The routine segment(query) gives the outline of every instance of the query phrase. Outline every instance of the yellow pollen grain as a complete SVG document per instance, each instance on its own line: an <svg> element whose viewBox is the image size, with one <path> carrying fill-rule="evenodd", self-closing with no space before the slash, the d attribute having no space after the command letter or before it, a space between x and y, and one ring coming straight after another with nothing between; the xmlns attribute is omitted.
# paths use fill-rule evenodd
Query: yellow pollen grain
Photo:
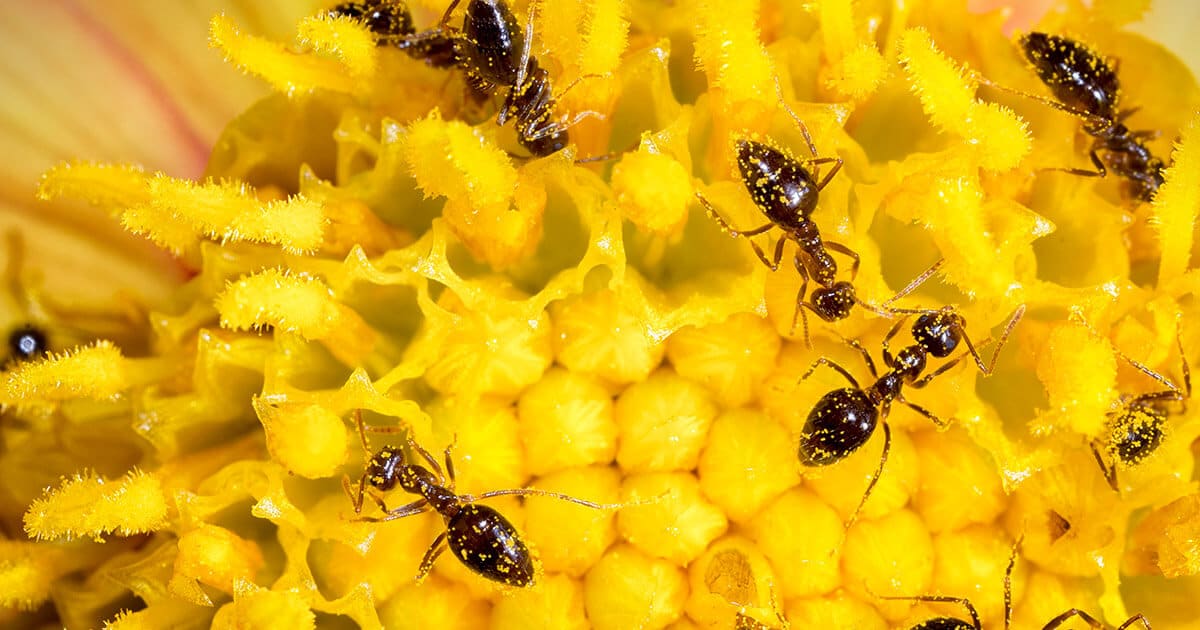
<svg viewBox="0 0 1200 630"><path fill-rule="evenodd" d="M697 478L689 473L672 473L650 473L631 475L624 478L622 493L623 502L644 502L644 504L622 508L617 519L618 529L624 539L643 552L655 557L666 559L682 567L701 554L710 543L726 531L728 524L725 514L702 496Z"/></svg>
<svg viewBox="0 0 1200 630"><path fill-rule="evenodd" d="M984 524L993 521L1004 509L1007 503L998 471L990 456L961 431L953 430L947 432L923 431L912 435L918 472L919 485L913 499L913 508L922 518L932 532L954 531L973 524Z"/></svg>
<svg viewBox="0 0 1200 630"><path fill-rule="evenodd" d="M680 233L687 220L688 210L693 198L693 189L690 176L679 162L670 156L645 150L625 153L614 167L612 175L612 187L623 215L637 226L650 232L669 235Z"/></svg>
<svg viewBox="0 0 1200 630"><path fill-rule="evenodd" d="M722 405L732 408L747 404L756 398L758 389L774 369L782 341L769 322L762 318L748 313L739 313L720 323L699 328L687 327L679 330L668 339L666 350L667 357L680 375L705 385Z"/></svg>
<svg viewBox="0 0 1200 630"><path fill-rule="evenodd" d="M615 418L618 430L617 464L627 473L690 470L696 467L700 452L707 440L710 427L717 413L717 408L705 388L681 377L668 367L663 367L641 382L631 385L618 398L615 405Z"/></svg>
<svg viewBox="0 0 1200 630"><path fill-rule="evenodd" d="M625 630L632 627L664 627L681 617L688 591L686 578L682 568L671 562L650 557L628 545L622 544L612 548L593 566L584 579L584 603L589 622L598 630Z"/></svg>
<svg viewBox="0 0 1200 630"><path fill-rule="evenodd" d="M526 452L540 454L529 462L530 474L541 475L569 468L611 462L617 452L617 430L612 399L601 383L592 377L571 372L561 368L552 368L522 394L517 406L520 423L520 437Z"/></svg>
<svg viewBox="0 0 1200 630"><path fill-rule="evenodd" d="M770 560L778 573L779 596L781 600L819 595L831 592L841 584L839 569L841 546L844 529L841 517L809 490L797 487L778 497L749 522L749 534L763 554Z"/></svg>
<svg viewBox="0 0 1200 630"><path fill-rule="evenodd" d="M571 298L552 304L550 310L554 328L556 360L571 371L594 375L610 383L630 383L644 380L663 358L664 344L649 337L645 331L646 322L640 320L614 291L606 289Z"/></svg>
<svg viewBox="0 0 1200 630"><path fill-rule="evenodd" d="M847 532L843 552L843 566L846 588L852 593L864 599L882 596L902 596L927 594L932 580L935 556L931 537L923 521L911 510L900 510L877 520L860 520ZM876 605L885 618L895 622L904 617L912 606L912 602L888 601Z"/></svg>
<svg viewBox="0 0 1200 630"><path fill-rule="evenodd" d="M550 573L562 573L579 578L596 563L616 538L616 513L611 510L599 510L550 497L531 496L526 499L526 540L539 550L543 569ZM563 470L538 478L531 486L602 504L613 504L619 502L621 482L619 471L602 465Z"/></svg>
<svg viewBox="0 0 1200 630"><path fill-rule="evenodd" d="M707 444L700 458L697 473L705 496L722 508L732 521L741 523L753 516L768 502L784 491L798 484L800 480L796 455L789 432L777 422L758 411L746 410L733 410L724 413L715 420L707 439Z"/></svg>

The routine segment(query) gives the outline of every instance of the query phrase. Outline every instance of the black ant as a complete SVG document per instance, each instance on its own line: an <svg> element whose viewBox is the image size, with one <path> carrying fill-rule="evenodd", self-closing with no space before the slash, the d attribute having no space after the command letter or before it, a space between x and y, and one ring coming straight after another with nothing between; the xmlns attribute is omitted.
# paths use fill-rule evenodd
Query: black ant
<svg viewBox="0 0 1200 630"><path fill-rule="evenodd" d="M443 516L447 530L437 537L423 557L416 578L419 582L430 572L437 557L448 547L465 566L485 578L511 586L524 587L533 584L535 574L532 554L514 526L493 508L477 503L481 499L510 495L551 497L599 510L618 509L626 504L600 504L549 491L523 488L490 491L477 495L459 495L454 491L455 473L451 457L452 444L444 452L444 470L428 451L407 436L408 447L429 464L429 468L407 461L401 449L388 446L371 455L355 493L348 477L343 476L343 487L353 503L356 514L360 514L365 494L370 496L386 515L382 517L360 517L360 521L375 522L391 521L431 510ZM397 486L422 498L411 503L389 510L380 494ZM356 423L364 451L370 455L365 426L360 411L356 411ZM404 429L372 427L372 432L395 433Z"/></svg>
<svg viewBox="0 0 1200 630"><path fill-rule="evenodd" d="M1123 395L1120 408L1109 414L1101 437L1090 442L1091 449L1111 488L1119 492L1117 473L1118 467L1132 467L1143 461L1159 447L1165 435L1164 428L1170 415L1184 412L1192 391L1189 365L1185 356L1181 338L1181 329L1176 328L1176 343L1180 356L1184 385L1182 389L1164 376L1118 350L1116 354L1136 369L1162 384L1166 389L1130 397Z"/></svg>
<svg viewBox="0 0 1200 630"><path fill-rule="evenodd" d="M1078 175L1104 178L1110 169L1118 176L1127 179L1130 196L1139 201L1150 201L1164 181L1164 162L1152 155L1144 140L1158 136L1154 131L1131 131L1121 122L1137 109L1118 110L1120 88L1115 64L1111 64L1083 43L1061 36L1039 32L1030 32L1019 37L1020 48L1040 79L1051 91L1057 101L1003 87L981 78L981 83L1038 101L1084 120L1083 131L1094 138L1089 155L1095 170L1079 169L1056 169Z"/></svg>
<svg viewBox="0 0 1200 630"><path fill-rule="evenodd" d="M866 443L881 421L884 429L884 444L878 466L862 498L846 524L847 529L853 524L880 477L890 449L890 429L886 421L892 401L899 401L943 428L946 422L924 408L906 400L902 393L903 386L922 388L966 357L964 353L923 377L928 355L947 359L963 341L980 371L986 376L991 374L1000 352L1013 328L1025 312L1025 305L1020 305L1010 318L989 363L985 364L965 331L966 319L950 306L935 310L891 309L896 313L906 313L905 317L895 323L882 341L884 363L890 370L881 377L869 352L856 340L844 340L860 353L876 382L864 390L850 373L827 357L819 357L797 382L803 382L822 364L840 373L853 387L830 391L818 401L808 416L802 429L798 451L799 461L806 466L825 466L841 461ZM893 357L888 344L912 314L918 315L910 331L916 343L902 349Z"/></svg>
<svg viewBox="0 0 1200 630"><path fill-rule="evenodd" d="M818 203L819 195L844 164L841 158L819 156L807 126L784 102L780 91L780 101L797 124L813 157L803 162L771 145L748 139L741 139L736 142L737 163L742 181L756 205L768 219L770 223L748 230L737 230L721 217L714 206L698 191L696 195L710 217L726 232L735 238L749 238L776 228L782 232L771 258L751 239L751 247L762 262L773 271L778 271L786 241L793 241L798 247L793 262L802 279L791 327L793 333L798 319L803 322L804 338L810 347L806 309L828 323L845 319L856 302L877 311L857 298L853 283L836 280L838 265L828 249L852 258L851 281L856 276L860 261L859 255L844 245L822 239L817 224L810 218ZM833 165L822 178L817 167L823 164ZM808 294L810 277L820 286Z"/></svg>
<svg viewBox="0 0 1200 630"><path fill-rule="evenodd" d="M524 33L519 29L516 18L503 0L471 0L467 6L461 31L447 27L451 14L462 0L452 0L438 25L429 31L396 38L411 45L430 39L446 38L454 41L458 65L465 69L473 90L490 92L502 86L509 90L497 115L497 125L503 125L510 117L514 119L518 142L535 157L545 157L563 149L569 142L568 129L587 117L600 117L598 113L590 111L580 113L569 121L550 120L557 100L586 75L575 81L556 97L552 94L549 74L531 55L531 50L536 3L530 5L528 20Z"/></svg>
<svg viewBox="0 0 1200 630"><path fill-rule="evenodd" d="M970 621L957 617L939 617L926 620L914 626L909 630L982 630L982 624L977 611L969 599L957 597L926 595L924 596L879 596L880 599L961 604L967 611L970 617ZM1011 624L1012 610L1012 599L1011 578L1021 540L1017 540L1013 547L1005 573L1004 582L1004 629L1008 630ZM1103 626L1100 622L1084 611L1077 608L1072 608L1058 615L1045 624L1041 630L1056 630L1073 617L1077 617L1086 623L1095 630L1102 630ZM1117 630L1125 630L1137 622L1141 622L1146 630L1152 630L1149 621L1141 614L1135 614L1119 626Z"/></svg>
<svg viewBox="0 0 1200 630"><path fill-rule="evenodd" d="M416 42L408 42L401 38L415 34L411 12L402 0L353 0L338 4L325 13L332 17L346 17L361 21L365 27L377 36L376 40L377 46L394 45L403 50L413 58L420 59L432 67L439 68L455 67L458 63L455 40L449 38L431 36Z"/></svg>
<svg viewBox="0 0 1200 630"><path fill-rule="evenodd" d="M24 361L39 358L48 353L48 340L44 331L27 324L14 329L8 337L8 342L10 359L14 361Z"/></svg>

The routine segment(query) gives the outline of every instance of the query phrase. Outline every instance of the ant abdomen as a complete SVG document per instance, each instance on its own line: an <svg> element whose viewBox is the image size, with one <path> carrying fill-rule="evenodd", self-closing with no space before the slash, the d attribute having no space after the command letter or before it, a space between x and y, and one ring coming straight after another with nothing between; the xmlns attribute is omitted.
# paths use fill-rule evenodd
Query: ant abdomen
<svg viewBox="0 0 1200 630"><path fill-rule="evenodd" d="M800 462L807 466L825 466L841 461L866 443L874 431L878 418L878 408L863 390L855 388L843 388L829 392L820 399L809 414L801 433L798 452Z"/></svg>
<svg viewBox="0 0 1200 630"><path fill-rule="evenodd" d="M506 518L493 508L481 504L470 503L462 505L453 517L446 519L447 531L446 535L447 543L454 555L467 566L484 577L510 586L523 587L533 584L535 572L531 553L514 526Z"/></svg>
<svg viewBox="0 0 1200 630"><path fill-rule="evenodd" d="M1020 36L1020 47L1037 74L1059 101L1071 108L1084 111L1098 118L1111 121L1117 118L1116 106L1119 89L1119 82L1115 71L1109 63L1081 43L1061 36L1039 32L1031 32ZM1081 67L1087 72L1080 72Z"/></svg>
<svg viewBox="0 0 1200 630"><path fill-rule="evenodd" d="M737 163L741 177L756 204L772 222L786 229L792 229L798 221L809 216L815 208L818 201L818 185L810 173L799 161L780 150L763 143L744 139L737 142Z"/></svg>
<svg viewBox="0 0 1200 630"><path fill-rule="evenodd" d="M1106 433L1108 449L1126 466L1135 466L1154 453L1161 444L1165 435L1166 413L1152 407L1138 406L1130 406L1119 413L1107 427Z"/></svg>
<svg viewBox="0 0 1200 630"><path fill-rule="evenodd" d="M488 82L497 85L511 86L516 84L521 67L524 43L524 37L515 16L503 0L471 0L467 7L463 27L463 37L467 44L461 47L461 53L469 70Z"/></svg>

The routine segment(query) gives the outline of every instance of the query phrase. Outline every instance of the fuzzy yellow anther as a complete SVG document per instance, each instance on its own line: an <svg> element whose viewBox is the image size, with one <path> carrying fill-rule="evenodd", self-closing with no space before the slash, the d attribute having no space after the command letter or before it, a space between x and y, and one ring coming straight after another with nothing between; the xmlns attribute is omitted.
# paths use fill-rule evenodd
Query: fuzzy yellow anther
<svg viewBox="0 0 1200 630"><path fill-rule="evenodd" d="M28 404L51 403L80 398L112 399L131 386L127 361L116 347L107 341L98 341L94 345L78 348L40 360L20 364L3 375L5 401L11 404Z"/></svg>
<svg viewBox="0 0 1200 630"><path fill-rule="evenodd" d="M161 484L155 476L135 470L116 483L92 474L78 474L30 505L24 517L24 527L27 534L38 539L55 539L88 536L100 541L103 534L114 532L122 536L157 531L166 525L168 501Z"/></svg>
<svg viewBox="0 0 1200 630"><path fill-rule="evenodd" d="M59 572L57 560L60 554L55 550L27 542L4 540L0 540L0 607L21 610L35 610L50 597L51 584Z"/></svg>
<svg viewBox="0 0 1200 630"><path fill-rule="evenodd" d="M38 197L43 200L51 200L64 197L80 199L108 211L116 213L129 206L145 202L148 198L145 186L148 177L139 166L82 162L66 162L55 166L43 174L38 190Z"/></svg>
<svg viewBox="0 0 1200 630"><path fill-rule="evenodd" d="M758 23L760 8L758 0L740 3L735 11L730 11L727 3L714 0L701 0L696 8L695 41L695 53L698 66L704 70L712 87L722 90L728 103L751 101L763 104L773 103L776 99L774 65L761 42Z"/></svg>
<svg viewBox="0 0 1200 630"><path fill-rule="evenodd" d="M283 45L266 39L243 33L232 19L224 15L216 15L210 22L209 37L210 45L221 50L228 61L246 73L258 75L279 91L290 96L305 94L318 90L324 90L348 94L356 91L360 85L346 64L319 56L294 52Z"/></svg>
<svg viewBox="0 0 1200 630"><path fill-rule="evenodd" d="M926 30L918 28L907 30L900 40L901 60L926 113L937 127L961 137L963 148L971 153L983 168L993 171L1003 171L1014 167L1032 150L1032 141L1025 122L1008 109L994 104L978 102L974 96L976 85L966 77L963 70L939 51Z"/></svg>
<svg viewBox="0 0 1200 630"><path fill-rule="evenodd" d="M320 54L331 56L343 64L350 75L362 78L369 78L375 74L378 58L377 36L368 29L362 21L344 16L330 18L325 15L304 17L297 25L297 40L304 46Z"/></svg>
<svg viewBox="0 0 1200 630"><path fill-rule="evenodd" d="M1154 214L1152 220L1161 242L1162 255L1159 271L1159 285L1183 274L1188 267L1193 246L1193 227L1200 212L1200 113L1196 113L1184 128L1172 154L1171 165L1165 172L1165 181L1153 199Z"/></svg>

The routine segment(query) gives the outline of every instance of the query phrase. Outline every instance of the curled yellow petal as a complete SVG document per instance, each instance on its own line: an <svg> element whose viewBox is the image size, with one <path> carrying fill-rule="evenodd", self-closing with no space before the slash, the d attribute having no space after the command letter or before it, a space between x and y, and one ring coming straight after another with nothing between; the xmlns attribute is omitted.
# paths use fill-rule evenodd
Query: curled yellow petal
<svg viewBox="0 0 1200 630"><path fill-rule="evenodd" d="M157 531L165 526L168 506L167 498L157 477L135 470L118 483L113 483L93 474L77 474L44 497L34 501L24 516L24 527L27 534L38 539L52 539L88 536L100 540L102 535L115 532L122 536Z"/></svg>
<svg viewBox="0 0 1200 630"><path fill-rule="evenodd" d="M194 586L197 581L229 594L233 594L235 582L251 580L264 562L262 553L255 542L244 539L226 528L205 524L182 535L178 542L179 551L174 563L174 573L168 585L169 591L199 605L211 605L210 599Z"/></svg>
<svg viewBox="0 0 1200 630"><path fill-rule="evenodd" d="M127 362L118 349L109 341L99 341L92 345L79 348L41 360L19 364L12 370L3 374L5 399L11 404L48 403L80 398L107 399L115 397L131 385L127 369Z"/></svg>

